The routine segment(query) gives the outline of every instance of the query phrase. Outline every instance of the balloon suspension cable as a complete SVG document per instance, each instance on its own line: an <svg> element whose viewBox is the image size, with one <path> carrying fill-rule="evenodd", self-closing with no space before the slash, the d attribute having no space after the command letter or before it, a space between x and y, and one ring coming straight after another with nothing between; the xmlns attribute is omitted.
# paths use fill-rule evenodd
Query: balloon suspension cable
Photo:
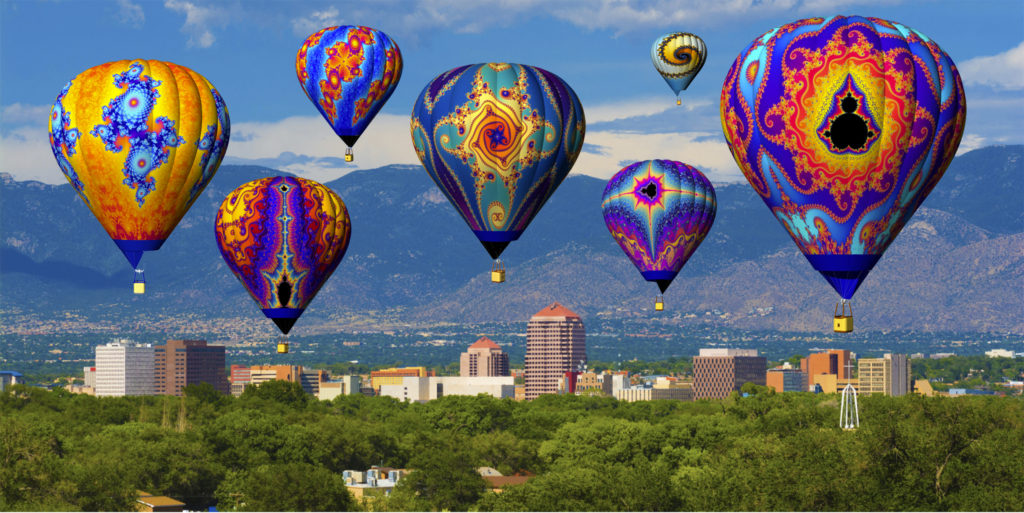
<svg viewBox="0 0 1024 513"><path fill-rule="evenodd" d="M351 162L355 159L354 158L353 152L351 147L348 147L346 151L345 157L345 161L347 162Z"/></svg>

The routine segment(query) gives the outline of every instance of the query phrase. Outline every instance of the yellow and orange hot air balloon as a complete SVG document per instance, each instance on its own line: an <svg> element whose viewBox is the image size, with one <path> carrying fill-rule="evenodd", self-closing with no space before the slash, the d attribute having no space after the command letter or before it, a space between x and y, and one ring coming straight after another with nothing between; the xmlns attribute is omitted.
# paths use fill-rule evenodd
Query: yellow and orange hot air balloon
<svg viewBox="0 0 1024 513"><path fill-rule="evenodd" d="M215 173L226 151L230 130L228 112L218 91L202 76L188 68L167 62L138 59L112 62L88 69L67 83L58 95L50 114L50 142L57 162L71 184L136 270L135 293L143 293L144 285L138 265L144 251L158 250Z"/></svg>

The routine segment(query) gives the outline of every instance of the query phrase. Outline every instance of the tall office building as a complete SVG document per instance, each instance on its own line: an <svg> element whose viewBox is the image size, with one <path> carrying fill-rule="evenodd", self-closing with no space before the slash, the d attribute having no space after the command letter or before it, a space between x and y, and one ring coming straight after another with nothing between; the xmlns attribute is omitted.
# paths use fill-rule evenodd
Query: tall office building
<svg viewBox="0 0 1024 513"><path fill-rule="evenodd" d="M910 379L910 361L906 354L896 354L886 353L883 358L862 358L858 360L859 387L859 393L863 394L882 393L880 394L899 396L907 394L911 390Z"/></svg>
<svg viewBox="0 0 1024 513"><path fill-rule="evenodd" d="M155 346L155 389L156 394L182 396L182 387L207 382L218 391L226 395L231 393L225 370L225 348L221 346L209 346L205 340L169 340L166 344Z"/></svg>
<svg viewBox="0 0 1024 513"><path fill-rule="evenodd" d="M258 385L268 381L276 380L300 383L300 377L302 370L302 366L276 365L257 365L250 367L250 384L254 385Z"/></svg>
<svg viewBox="0 0 1024 513"><path fill-rule="evenodd" d="M155 391L154 380L154 348L150 345L131 345L126 341L118 341L95 347L95 396L114 396L153 395Z"/></svg>
<svg viewBox="0 0 1024 513"><path fill-rule="evenodd" d="M693 382L694 395L695 399L712 398L726 398L734 390L740 390L743 384L750 382L760 385L766 385L766 370L767 362L765 358L757 355L757 350L751 349L717 349L700 349L700 354L693 359L694 384Z"/></svg>
<svg viewBox="0 0 1024 513"><path fill-rule="evenodd" d="M556 302L541 310L530 319L527 329L527 349L525 359L525 399L530 400L544 394L558 394L559 380L569 371L577 370L580 364L586 362L585 329L581 319L578 315Z"/></svg>
<svg viewBox="0 0 1024 513"><path fill-rule="evenodd" d="M851 377L851 354L849 350L837 350L833 349L825 352L815 353L811 354L806 358L801 359L800 369L807 375L809 383L813 384L815 376L822 374L835 374L838 380L849 380Z"/></svg>
<svg viewBox="0 0 1024 513"><path fill-rule="evenodd" d="M460 377L481 377L510 376L508 354L502 351L500 347L486 336L481 338L469 347L467 351L460 355Z"/></svg>

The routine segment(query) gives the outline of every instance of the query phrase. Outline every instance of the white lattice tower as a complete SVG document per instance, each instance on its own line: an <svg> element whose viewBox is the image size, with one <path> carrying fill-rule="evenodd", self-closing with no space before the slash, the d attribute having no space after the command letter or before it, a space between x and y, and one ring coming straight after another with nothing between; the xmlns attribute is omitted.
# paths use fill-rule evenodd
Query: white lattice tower
<svg viewBox="0 0 1024 513"><path fill-rule="evenodd" d="M848 383L842 392L840 412L840 424L841 428L849 430L859 427L859 415L856 390L852 384Z"/></svg>

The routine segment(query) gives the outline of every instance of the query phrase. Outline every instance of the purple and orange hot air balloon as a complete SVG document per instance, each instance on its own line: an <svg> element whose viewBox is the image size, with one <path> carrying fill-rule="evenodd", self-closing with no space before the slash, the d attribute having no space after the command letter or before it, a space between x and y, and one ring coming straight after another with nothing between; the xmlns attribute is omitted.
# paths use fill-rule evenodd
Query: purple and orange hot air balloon
<svg viewBox="0 0 1024 513"><path fill-rule="evenodd" d="M618 172L608 182L603 194L602 211L609 231L646 280L656 282L661 292L665 291L706 236L714 222L717 206L714 188L700 171L686 164L670 160L648 160L631 164ZM656 310L663 310L663 300L659 295L655 305Z"/></svg>
<svg viewBox="0 0 1024 513"><path fill-rule="evenodd" d="M226 197L216 215L215 232L217 243L225 262L267 316L286 335L339 264L347 249L351 234L351 227L347 209L339 196L325 186L314 181L293 177L268 177L243 184ZM278 352L287 353L287 341L278 343Z"/></svg>
<svg viewBox="0 0 1024 513"><path fill-rule="evenodd" d="M836 332L852 332L852 307L848 316L845 307L872 268L941 177L955 155L965 122L965 98L960 76L952 60L933 40L901 24L875 18L837 16L802 20L773 29L752 42L736 59L726 77L721 98L721 121L730 149L742 172L817 271L821 273L842 298L842 313L836 308L834 327Z"/></svg>
<svg viewBox="0 0 1024 513"><path fill-rule="evenodd" d="M136 271L135 293L143 293L144 286L138 266L144 251L158 250L214 175L227 148L230 126L227 109L218 91L202 76L188 68L167 62L137 59L111 62L86 70L66 84L57 97L50 114L49 139L56 160L68 180Z"/></svg>

